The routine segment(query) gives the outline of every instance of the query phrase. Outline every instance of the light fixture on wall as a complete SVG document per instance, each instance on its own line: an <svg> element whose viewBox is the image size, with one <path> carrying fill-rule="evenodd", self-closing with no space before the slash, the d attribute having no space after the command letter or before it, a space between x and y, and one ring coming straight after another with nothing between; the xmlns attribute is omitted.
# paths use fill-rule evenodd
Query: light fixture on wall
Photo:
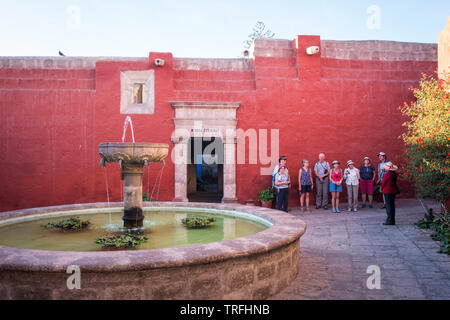
<svg viewBox="0 0 450 320"><path fill-rule="evenodd" d="M306 54L309 55L313 55L319 53L320 50L318 46L311 46L306 49Z"/></svg>
<svg viewBox="0 0 450 320"><path fill-rule="evenodd" d="M165 61L163 59L157 58L154 60L154 65L160 67L164 66Z"/></svg>

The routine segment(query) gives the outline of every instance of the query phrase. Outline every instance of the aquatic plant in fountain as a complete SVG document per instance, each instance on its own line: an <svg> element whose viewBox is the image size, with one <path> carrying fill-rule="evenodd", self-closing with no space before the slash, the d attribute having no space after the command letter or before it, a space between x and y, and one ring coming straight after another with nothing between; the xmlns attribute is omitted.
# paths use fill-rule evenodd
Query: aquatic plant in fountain
<svg viewBox="0 0 450 320"><path fill-rule="evenodd" d="M100 245L105 248L133 248L143 243L147 242L149 238L141 233L133 232L135 233L127 232L128 233L115 234L105 235L98 237L95 241L95 243Z"/></svg>
<svg viewBox="0 0 450 320"><path fill-rule="evenodd" d="M181 220L182 224L188 228L193 228L191 229L209 227L212 223L216 221L217 220L213 217L207 217L198 216L194 217L188 217Z"/></svg>
<svg viewBox="0 0 450 320"><path fill-rule="evenodd" d="M142 200L145 201L149 202L153 202L154 200L150 197L148 192L144 192L143 195Z"/></svg>
<svg viewBox="0 0 450 320"><path fill-rule="evenodd" d="M44 226L48 229L58 229L64 232L81 230L88 227L90 225L90 221L88 220L82 220L78 217L69 217L71 218L64 219L57 222L49 222Z"/></svg>

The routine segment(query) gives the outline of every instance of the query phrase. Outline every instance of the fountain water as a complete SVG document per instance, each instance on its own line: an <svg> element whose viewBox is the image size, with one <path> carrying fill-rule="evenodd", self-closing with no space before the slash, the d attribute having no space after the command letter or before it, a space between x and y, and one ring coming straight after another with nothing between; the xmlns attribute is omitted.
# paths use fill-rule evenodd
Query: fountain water
<svg viewBox="0 0 450 320"><path fill-rule="evenodd" d="M126 142L125 141L126 133L128 126L129 123L132 135L132 142L135 143L135 140L133 126L132 121L130 116L127 116L124 122L123 131L122 139L122 143Z"/></svg>
<svg viewBox="0 0 450 320"><path fill-rule="evenodd" d="M107 169L105 165L103 168L104 177L105 179L105 183L106 191L107 201L109 212L109 222L111 225L111 219L112 221L111 215L110 202L109 191L109 187L108 178Z"/></svg>
<svg viewBox="0 0 450 320"><path fill-rule="evenodd" d="M149 194L150 199L154 200L155 199L157 200L159 199L159 195L161 180L162 176L165 166L165 162L163 159L162 163L162 167L159 174L155 180L155 182L153 186L151 194ZM154 192L156 187L156 196L154 199L153 197Z"/></svg>

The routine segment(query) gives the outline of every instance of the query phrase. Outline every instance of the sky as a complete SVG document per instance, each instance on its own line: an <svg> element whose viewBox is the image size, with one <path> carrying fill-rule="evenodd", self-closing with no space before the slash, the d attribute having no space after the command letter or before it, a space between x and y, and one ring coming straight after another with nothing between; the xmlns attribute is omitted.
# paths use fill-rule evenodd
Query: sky
<svg viewBox="0 0 450 320"><path fill-rule="evenodd" d="M294 39L296 35L320 35L321 39L338 40L387 40L436 43L439 32L443 29L450 14L450 0L370 0L343 0L337 1L309 0L275 0L271 1L237 0L218 1L212 0L192 0L186 1L164 0L130 0L126 1L112 0L32 0L9 1L0 0L0 56L56 56L60 50L67 56L113 56L146 57L150 51L161 52L172 52L175 57L226 58L236 58L242 55L244 44L257 21L261 21L275 34L274 38Z"/></svg>

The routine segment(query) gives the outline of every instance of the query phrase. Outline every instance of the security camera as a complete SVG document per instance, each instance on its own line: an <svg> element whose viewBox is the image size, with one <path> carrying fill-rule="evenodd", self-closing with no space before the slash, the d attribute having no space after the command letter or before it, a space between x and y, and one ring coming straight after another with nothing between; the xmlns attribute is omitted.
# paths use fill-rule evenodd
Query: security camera
<svg viewBox="0 0 450 320"><path fill-rule="evenodd" d="M154 60L154 62L155 66L162 67L164 65L165 61L162 59L158 58Z"/></svg>
<svg viewBox="0 0 450 320"><path fill-rule="evenodd" d="M306 54L309 55L313 55L319 53L319 47L317 46L311 46L306 49Z"/></svg>

